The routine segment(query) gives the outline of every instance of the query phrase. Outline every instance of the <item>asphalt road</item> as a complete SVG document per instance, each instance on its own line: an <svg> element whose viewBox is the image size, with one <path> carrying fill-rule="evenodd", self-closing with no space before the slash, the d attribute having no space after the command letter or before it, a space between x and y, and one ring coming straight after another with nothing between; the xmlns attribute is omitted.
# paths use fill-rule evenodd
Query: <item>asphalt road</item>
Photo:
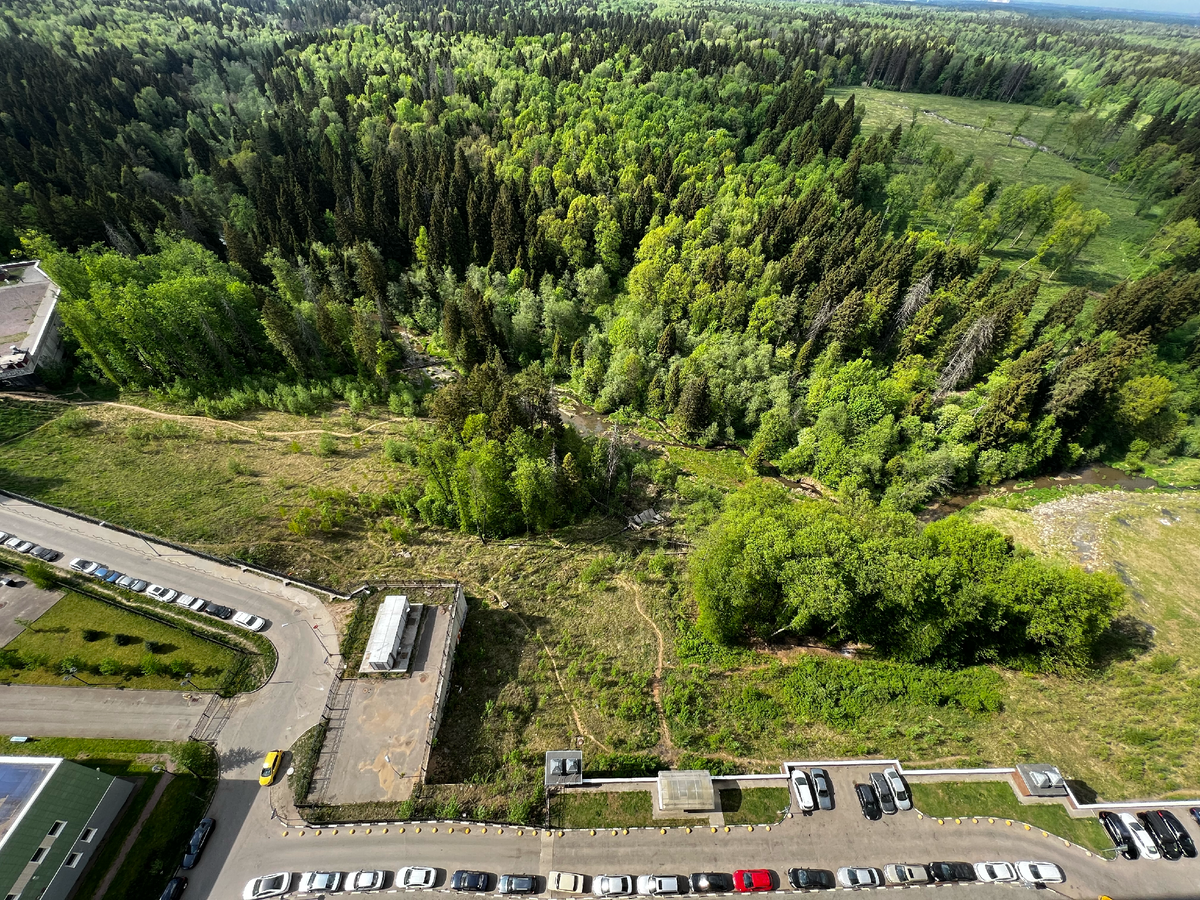
<svg viewBox="0 0 1200 900"><path fill-rule="evenodd" d="M92 738L113 738L186 741L208 702L210 695L154 691L128 691L106 688L98 688L21 685L1 685L0 690L0 730L7 734Z"/></svg>
<svg viewBox="0 0 1200 900"><path fill-rule="evenodd" d="M859 816L852 789L853 772L832 770L838 809L788 820L771 828L718 830L634 830L626 834L568 832L562 835L522 829L436 824L321 830L287 828L273 818L269 791L257 785L257 771L264 751L286 747L318 720L333 673L327 650L336 651L336 638L329 615L314 594L14 501L0 502L0 528L64 551L63 565L74 555L96 559L131 573L263 616L271 622L266 634L278 647L280 663L269 684L254 694L239 696L218 739L223 778L210 812L219 823L199 865L188 874L190 900L238 898L250 877L273 871L395 869L408 863L441 867L441 883L453 868L546 874L551 868L586 873L675 873L765 866L782 876L790 866L874 865L935 860L1044 859L1061 865L1069 878L1056 892L1082 900L1106 895L1117 900L1151 900L1200 897L1200 861L1108 861L1004 821L939 825L910 812L869 824ZM22 721L38 703L37 691L55 691L53 704L47 701L40 731L83 733L89 728L153 730L156 703L171 711L175 699L147 701L137 693L81 688L10 688L0 690L0 721ZM953 886L950 897L990 897L1021 889L1011 886Z"/></svg>

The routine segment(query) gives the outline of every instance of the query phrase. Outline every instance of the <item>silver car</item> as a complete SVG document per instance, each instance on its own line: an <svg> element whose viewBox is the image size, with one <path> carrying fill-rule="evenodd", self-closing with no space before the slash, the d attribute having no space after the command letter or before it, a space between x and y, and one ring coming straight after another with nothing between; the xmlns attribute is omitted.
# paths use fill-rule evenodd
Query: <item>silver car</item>
<svg viewBox="0 0 1200 900"><path fill-rule="evenodd" d="M638 895L653 896L677 895L684 893L680 876L668 875L643 875L637 877L637 891Z"/></svg>
<svg viewBox="0 0 1200 900"><path fill-rule="evenodd" d="M907 784L895 768L890 767L884 770L884 777L893 794L897 808L903 812L912 809L913 804Z"/></svg>
<svg viewBox="0 0 1200 900"><path fill-rule="evenodd" d="M598 898L609 897L628 896L634 894L634 881L631 875L598 875L593 878L593 894Z"/></svg>
<svg viewBox="0 0 1200 900"><path fill-rule="evenodd" d="M880 887L884 885L884 875L879 869L871 867L841 867L836 874L837 880L840 885L847 888L851 888L863 886L874 887Z"/></svg>
<svg viewBox="0 0 1200 900"><path fill-rule="evenodd" d="M884 868L885 881L892 884L916 884L930 882L929 872L923 864L887 864Z"/></svg>
<svg viewBox="0 0 1200 900"><path fill-rule="evenodd" d="M826 769L815 767L810 770L810 775L820 810L832 810L834 806L832 792L832 787Z"/></svg>

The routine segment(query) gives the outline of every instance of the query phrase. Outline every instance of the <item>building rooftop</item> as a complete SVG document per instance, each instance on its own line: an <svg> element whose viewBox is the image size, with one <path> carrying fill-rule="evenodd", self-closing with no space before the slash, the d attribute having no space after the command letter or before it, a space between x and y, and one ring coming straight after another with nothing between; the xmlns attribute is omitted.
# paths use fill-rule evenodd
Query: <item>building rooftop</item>
<svg viewBox="0 0 1200 900"><path fill-rule="evenodd" d="M658 773L659 809L663 811L674 811L711 810L714 806L714 795L710 772L706 770L689 770L671 771L665 770Z"/></svg>
<svg viewBox="0 0 1200 900"><path fill-rule="evenodd" d="M8 352L13 345L27 349L26 343L31 334L36 338L40 330L41 320L49 316L57 296L56 285L40 268L36 260L0 265L0 352Z"/></svg>
<svg viewBox="0 0 1200 900"><path fill-rule="evenodd" d="M0 847L2 847L10 833L56 770L60 760L51 758L31 757L5 757L0 757Z"/></svg>

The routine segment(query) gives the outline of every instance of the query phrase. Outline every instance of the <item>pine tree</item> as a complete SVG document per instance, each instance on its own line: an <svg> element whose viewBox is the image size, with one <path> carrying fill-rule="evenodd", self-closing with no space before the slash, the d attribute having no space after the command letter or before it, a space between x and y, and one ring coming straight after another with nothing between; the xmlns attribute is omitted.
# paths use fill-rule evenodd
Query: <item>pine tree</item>
<svg viewBox="0 0 1200 900"><path fill-rule="evenodd" d="M690 377L680 396L675 414L684 433L693 437L703 432L710 422L710 409L709 384L707 374Z"/></svg>

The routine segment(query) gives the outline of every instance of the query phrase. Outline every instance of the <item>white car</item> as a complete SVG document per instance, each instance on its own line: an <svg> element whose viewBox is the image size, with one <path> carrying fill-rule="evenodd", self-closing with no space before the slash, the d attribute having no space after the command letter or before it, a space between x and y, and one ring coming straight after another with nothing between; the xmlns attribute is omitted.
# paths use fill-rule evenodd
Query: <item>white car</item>
<svg viewBox="0 0 1200 900"><path fill-rule="evenodd" d="M396 874L395 888L431 888L436 880L436 869L428 867L408 866L399 869Z"/></svg>
<svg viewBox="0 0 1200 900"><path fill-rule="evenodd" d="M135 592L144 592L148 586L148 582L134 577L126 575L120 578L115 582L117 586Z"/></svg>
<svg viewBox="0 0 1200 900"><path fill-rule="evenodd" d="M638 895L652 896L675 895L683 893L681 880L678 876L670 875L642 875L637 877L637 891Z"/></svg>
<svg viewBox="0 0 1200 900"><path fill-rule="evenodd" d="M299 892L338 892L341 886L342 876L340 872L306 872L301 875Z"/></svg>
<svg viewBox="0 0 1200 900"><path fill-rule="evenodd" d="M1147 859L1155 860L1160 859L1161 855L1154 841L1137 818L1130 813L1123 812L1118 815L1130 833L1139 853Z"/></svg>
<svg viewBox="0 0 1200 900"><path fill-rule="evenodd" d="M609 897L628 896L634 893L634 882L631 875L598 875L593 878L593 894L600 898Z"/></svg>
<svg viewBox="0 0 1200 900"><path fill-rule="evenodd" d="M894 796L896 804L899 810L904 811L912 809L912 800L906 783L895 768L891 767L884 770L884 776Z"/></svg>
<svg viewBox="0 0 1200 900"><path fill-rule="evenodd" d="M173 602L180 595L178 591L155 584L151 584L146 588L146 593L150 596L162 602L167 603Z"/></svg>
<svg viewBox="0 0 1200 900"><path fill-rule="evenodd" d="M817 803L807 773L802 770L795 770L792 781L800 808L804 811L811 811L816 809Z"/></svg>
<svg viewBox="0 0 1200 900"><path fill-rule="evenodd" d="M254 632L261 632L265 627L265 620L257 616L244 612L238 612L232 617L231 621L235 624Z"/></svg>
<svg viewBox="0 0 1200 900"><path fill-rule="evenodd" d="M96 569L100 567L99 563L80 558L75 558L69 564L70 568L85 575L91 575Z"/></svg>
<svg viewBox="0 0 1200 900"><path fill-rule="evenodd" d="M584 893L585 876L580 874L557 871L551 871L548 876L547 884L549 890L572 894L580 894Z"/></svg>
<svg viewBox="0 0 1200 900"><path fill-rule="evenodd" d="M255 900L282 895L288 891L291 885L291 874L287 872L282 872L256 878L247 883L243 893L243 900Z"/></svg>
<svg viewBox="0 0 1200 900"><path fill-rule="evenodd" d="M369 891L381 889L384 883L385 874L383 870L361 870L349 873L346 879L345 888L350 891Z"/></svg>
<svg viewBox="0 0 1200 900"><path fill-rule="evenodd" d="M884 885L883 873L872 867L843 867L838 869L836 877L839 884L847 888L863 886L879 887Z"/></svg>
<svg viewBox="0 0 1200 900"><path fill-rule="evenodd" d="M13 537L4 542L4 546L17 552L26 553L35 546L32 542L22 540L18 537Z"/></svg>
<svg viewBox="0 0 1200 900"><path fill-rule="evenodd" d="M189 595L183 594L176 598L176 605L198 612L202 612L208 604L206 600Z"/></svg>
<svg viewBox="0 0 1200 900"><path fill-rule="evenodd" d="M974 864L975 873L979 881L986 882L1011 882L1017 880L1017 872L1012 864L1004 861L993 861L991 862L982 862Z"/></svg>
<svg viewBox="0 0 1200 900"><path fill-rule="evenodd" d="M1022 881L1034 884L1064 883L1065 875L1062 869L1055 864L1049 862L1027 861L1019 861L1015 866Z"/></svg>
<svg viewBox="0 0 1200 900"><path fill-rule="evenodd" d="M920 864L898 864L888 864L884 868L885 880L891 884L916 884L929 882L930 877L925 866Z"/></svg>

